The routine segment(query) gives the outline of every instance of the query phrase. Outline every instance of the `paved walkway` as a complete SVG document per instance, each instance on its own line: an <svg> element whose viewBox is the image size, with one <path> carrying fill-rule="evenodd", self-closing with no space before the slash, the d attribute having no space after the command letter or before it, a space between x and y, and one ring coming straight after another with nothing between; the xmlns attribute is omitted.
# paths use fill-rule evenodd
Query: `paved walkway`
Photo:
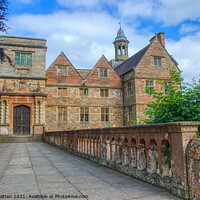
<svg viewBox="0 0 200 200"><path fill-rule="evenodd" d="M44 143L11 143L9 144L0 144L0 200L6 197L12 199L16 198L21 199L77 199L81 200L85 199L94 200L130 200L134 199L145 200L156 200L160 199L165 200L174 200L178 198L163 190L132 178L112 170L102 167L101 167L94 163L84 159L71 155L67 154L62 151L55 148ZM86 198L82 196L86 194Z"/></svg>

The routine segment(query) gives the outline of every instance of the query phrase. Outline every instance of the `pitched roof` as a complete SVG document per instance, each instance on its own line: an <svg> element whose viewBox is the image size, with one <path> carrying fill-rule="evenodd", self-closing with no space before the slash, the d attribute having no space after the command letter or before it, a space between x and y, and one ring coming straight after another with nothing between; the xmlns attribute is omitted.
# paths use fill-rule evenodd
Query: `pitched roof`
<svg viewBox="0 0 200 200"><path fill-rule="evenodd" d="M136 68L137 65L148 49L150 45L151 44L149 44L131 57L125 61L121 64L116 67L115 70L119 76L120 76L126 73L131 70L131 69Z"/></svg>
<svg viewBox="0 0 200 200"><path fill-rule="evenodd" d="M80 75L82 78L82 79L86 79L86 78L90 72L92 70L84 69L76 69L76 70Z"/></svg>

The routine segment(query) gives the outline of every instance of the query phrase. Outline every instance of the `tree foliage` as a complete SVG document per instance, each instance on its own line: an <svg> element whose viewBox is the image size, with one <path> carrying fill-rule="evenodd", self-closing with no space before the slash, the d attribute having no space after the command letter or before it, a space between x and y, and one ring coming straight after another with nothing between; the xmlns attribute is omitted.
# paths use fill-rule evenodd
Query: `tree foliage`
<svg viewBox="0 0 200 200"><path fill-rule="evenodd" d="M145 121L145 123L162 123L182 121L200 121L200 80L197 81L193 79L192 84L184 83L182 77L181 79L180 72L175 71L173 68L170 71L171 78L170 82L166 81L159 81L162 87L162 91L158 92L152 89L151 93L155 101L150 102L150 105L144 110L148 118Z"/></svg>
<svg viewBox="0 0 200 200"><path fill-rule="evenodd" d="M6 16L7 16L8 6L8 1L6 0L0 0L0 31L3 32L7 32L8 28L8 27L5 22L7 21Z"/></svg>
<svg viewBox="0 0 200 200"><path fill-rule="evenodd" d="M6 24L5 22L8 20L6 19L8 8L8 4L9 4L7 0L0 0L0 31L3 32L7 33L7 31L9 28ZM9 62L10 62L10 61L6 55L5 56L4 50L5 50L4 48L0 48L0 63L2 63L6 61L7 58Z"/></svg>

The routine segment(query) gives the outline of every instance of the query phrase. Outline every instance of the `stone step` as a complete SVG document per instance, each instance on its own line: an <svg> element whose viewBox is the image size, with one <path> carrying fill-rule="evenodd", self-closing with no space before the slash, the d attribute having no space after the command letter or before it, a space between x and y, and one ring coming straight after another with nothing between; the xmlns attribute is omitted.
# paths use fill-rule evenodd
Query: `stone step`
<svg viewBox="0 0 200 200"><path fill-rule="evenodd" d="M43 140L42 136L38 136L36 137L28 135L19 135L17 136L14 135L10 136L0 136L0 143L23 143L32 142L36 142L43 141Z"/></svg>

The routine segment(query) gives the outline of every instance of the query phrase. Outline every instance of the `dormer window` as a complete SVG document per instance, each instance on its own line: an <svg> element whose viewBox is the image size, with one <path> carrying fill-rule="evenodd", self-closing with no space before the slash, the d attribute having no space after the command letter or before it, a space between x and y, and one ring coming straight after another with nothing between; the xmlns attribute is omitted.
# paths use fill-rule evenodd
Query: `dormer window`
<svg viewBox="0 0 200 200"><path fill-rule="evenodd" d="M67 66L58 66L57 69L57 75L62 76L67 76L68 74Z"/></svg>
<svg viewBox="0 0 200 200"><path fill-rule="evenodd" d="M161 67L162 65L162 59L159 57L154 57L154 66L158 66Z"/></svg>
<svg viewBox="0 0 200 200"><path fill-rule="evenodd" d="M100 68L99 71L100 78L101 77L108 77L108 69L104 68Z"/></svg>
<svg viewBox="0 0 200 200"><path fill-rule="evenodd" d="M19 65L30 66L32 65L32 54L30 53L26 53L16 52L15 55L15 65Z"/></svg>

